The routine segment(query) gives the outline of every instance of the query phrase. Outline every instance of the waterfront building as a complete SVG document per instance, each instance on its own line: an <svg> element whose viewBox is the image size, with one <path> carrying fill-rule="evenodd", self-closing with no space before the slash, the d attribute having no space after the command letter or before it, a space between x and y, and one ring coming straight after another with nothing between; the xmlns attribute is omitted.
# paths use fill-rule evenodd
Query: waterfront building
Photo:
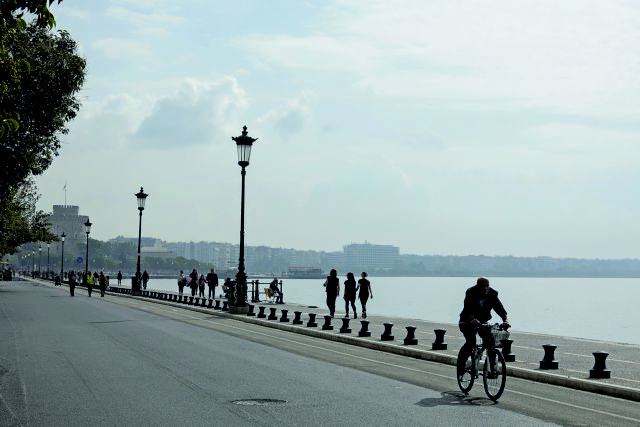
<svg viewBox="0 0 640 427"><path fill-rule="evenodd" d="M344 256L344 260L349 269L356 270L389 270L393 268L399 257L399 247L388 245L381 245L371 244L365 241L364 243L354 243L343 246Z"/></svg>
<svg viewBox="0 0 640 427"><path fill-rule="evenodd" d="M70 248L79 243L86 244L86 236L84 224L88 219L88 215L79 215L79 206L71 205L53 205L53 212L49 219L50 225L50 231L59 237L64 231L65 235L65 248ZM61 249L61 242L57 242L51 246L51 250L58 253Z"/></svg>

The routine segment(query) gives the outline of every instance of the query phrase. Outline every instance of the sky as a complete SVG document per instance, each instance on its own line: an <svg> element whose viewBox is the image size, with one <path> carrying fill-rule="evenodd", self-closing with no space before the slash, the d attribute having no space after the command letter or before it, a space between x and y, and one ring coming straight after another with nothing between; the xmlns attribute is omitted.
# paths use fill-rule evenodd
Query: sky
<svg viewBox="0 0 640 427"><path fill-rule="evenodd" d="M173 241L239 242L241 176L233 137L241 134L243 125L256 138L246 176L245 244L338 252L345 244L365 242L398 246L402 254L546 256L588 258L637 258L640 253L640 205L636 183L640 182L640 2L610 0L396 0L268 0L102 0L98 2L67 0L52 8L60 30L68 30L88 63L86 83L79 96L82 106L52 167L36 180L42 196L37 207L46 211L61 203L74 204L93 221L92 237L104 240L120 235L137 237L139 220L135 194L142 185L149 195L142 219L142 235Z"/></svg>

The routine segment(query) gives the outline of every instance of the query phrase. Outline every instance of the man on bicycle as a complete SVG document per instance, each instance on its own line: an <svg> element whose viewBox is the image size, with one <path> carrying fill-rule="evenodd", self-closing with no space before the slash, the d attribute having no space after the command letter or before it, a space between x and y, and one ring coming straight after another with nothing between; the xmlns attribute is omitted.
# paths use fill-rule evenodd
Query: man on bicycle
<svg viewBox="0 0 640 427"><path fill-rule="evenodd" d="M483 344L488 346L488 340L491 336L491 331L481 327L480 325L488 322L491 318L491 311L493 310L502 318L504 326L509 327L506 311L498 296L498 292L490 287L489 280L485 277L479 277L475 286L471 287L466 290L463 309L460 314L459 327L464 336L466 341L459 353L459 360L465 361L472 351L476 344L476 333L478 333L483 340ZM461 369L459 362L458 364L459 370Z"/></svg>

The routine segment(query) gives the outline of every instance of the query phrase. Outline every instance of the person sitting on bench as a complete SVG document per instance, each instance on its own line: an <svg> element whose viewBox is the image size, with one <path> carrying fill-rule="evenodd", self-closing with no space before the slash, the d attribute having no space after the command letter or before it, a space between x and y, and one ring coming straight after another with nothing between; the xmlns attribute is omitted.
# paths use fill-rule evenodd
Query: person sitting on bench
<svg viewBox="0 0 640 427"><path fill-rule="evenodd" d="M283 303L283 294L278 287L278 281L277 276L270 284L270 289L272 292L276 297L276 303L284 304Z"/></svg>

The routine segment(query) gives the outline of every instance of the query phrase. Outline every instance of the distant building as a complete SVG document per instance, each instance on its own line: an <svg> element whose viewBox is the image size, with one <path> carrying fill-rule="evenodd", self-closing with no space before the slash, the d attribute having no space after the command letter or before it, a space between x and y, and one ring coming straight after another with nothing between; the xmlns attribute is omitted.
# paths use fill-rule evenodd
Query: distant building
<svg viewBox="0 0 640 427"><path fill-rule="evenodd" d="M379 245L371 244L365 241L365 243L354 243L343 246L344 256L344 260L350 269L377 270L389 270L393 268L399 257L399 247L388 245Z"/></svg>
<svg viewBox="0 0 640 427"><path fill-rule="evenodd" d="M86 242L86 236L84 223L90 218L85 215L79 215L79 206L69 205L53 205L53 212L49 219L51 224L50 231L57 236L61 236L64 231L65 235L65 245L84 243ZM60 251L61 242L57 242L54 246L55 251Z"/></svg>

